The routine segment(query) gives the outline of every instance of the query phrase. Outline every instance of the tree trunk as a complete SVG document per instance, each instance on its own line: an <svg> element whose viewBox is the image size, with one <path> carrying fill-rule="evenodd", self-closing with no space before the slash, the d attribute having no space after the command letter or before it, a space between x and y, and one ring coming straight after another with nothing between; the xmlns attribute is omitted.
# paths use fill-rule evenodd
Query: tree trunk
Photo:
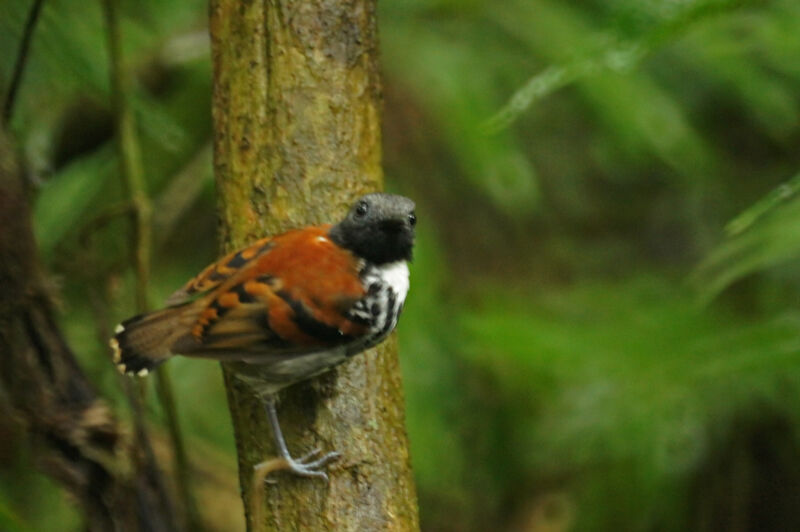
<svg viewBox="0 0 800 532"><path fill-rule="evenodd" d="M215 160L223 249L235 248L262 236L309 224L336 221L357 196L381 188L380 86L378 66L375 0L318 0L298 2L287 0L211 0L211 30L214 71L213 115L215 128ZM354 358L321 378L289 388L278 409L290 450L297 456L317 447L342 452L342 458L329 467L330 483L276 473L275 482L263 485L263 496L251 503L252 494L262 494L262 487L252 485L253 465L277 454L262 404L223 367L238 449L240 476L249 530L418 530L416 494L411 475L404 419L404 404L394 336L388 342Z"/></svg>
<svg viewBox="0 0 800 532"><path fill-rule="evenodd" d="M140 436L135 447L131 446L105 402L97 396L58 329L48 294L42 279L31 226L31 213L21 170L10 142L0 130L0 288L0 382L12 412L28 431L37 462L53 477L66 487L82 506L88 531L171 531L177 529L175 517L152 455Z"/></svg>

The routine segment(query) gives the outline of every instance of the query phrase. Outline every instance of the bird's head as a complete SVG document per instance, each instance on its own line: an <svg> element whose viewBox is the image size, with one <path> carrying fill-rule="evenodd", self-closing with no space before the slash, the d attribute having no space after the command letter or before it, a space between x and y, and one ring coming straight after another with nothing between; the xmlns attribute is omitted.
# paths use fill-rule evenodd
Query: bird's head
<svg viewBox="0 0 800 532"><path fill-rule="evenodd" d="M350 250L358 256L378 265L402 260L411 261L415 234L416 219L414 202L404 196L382 193L373 193L361 197L353 205L345 218L331 229L330 234L331 239L341 246Z"/></svg>

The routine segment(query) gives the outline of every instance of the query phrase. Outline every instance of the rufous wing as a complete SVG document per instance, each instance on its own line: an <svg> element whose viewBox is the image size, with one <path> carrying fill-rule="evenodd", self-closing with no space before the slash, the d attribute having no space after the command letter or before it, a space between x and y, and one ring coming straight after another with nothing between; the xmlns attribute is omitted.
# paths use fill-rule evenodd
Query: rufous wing
<svg viewBox="0 0 800 532"><path fill-rule="evenodd" d="M204 306L191 330L171 346L173 352L194 356L224 359L238 358L249 360L262 356L310 353L349 343L367 332L365 325L349 320L347 311L365 294L359 276L359 261L349 252L339 247L327 238L327 225L289 232L263 244L267 248L252 255L249 261L223 279L228 270L220 270L214 265L211 275L218 271L214 279L206 272L183 289L185 294L198 293L204 285L203 276L216 284L202 299ZM218 262L228 269L239 260L233 254Z"/></svg>
<svg viewBox="0 0 800 532"><path fill-rule="evenodd" d="M199 274L188 282L181 288L170 295L166 302L167 307L183 304L199 294L204 294L218 287L242 271L247 269L259 256L269 251L272 246L272 238L263 238L246 247L230 253L207 267Z"/></svg>

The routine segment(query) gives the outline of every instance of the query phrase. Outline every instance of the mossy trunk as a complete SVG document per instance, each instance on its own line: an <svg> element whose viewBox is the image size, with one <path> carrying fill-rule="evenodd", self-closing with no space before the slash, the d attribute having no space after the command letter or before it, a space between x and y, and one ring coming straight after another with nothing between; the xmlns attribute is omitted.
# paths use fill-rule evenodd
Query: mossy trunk
<svg viewBox="0 0 800 532"><path fill-rule="evenodd" d="M213 112L215 135L215 165L223 246L225 250L294 227L337 220L357 196L382 187L380 120L381 93L377 57L376 9L375 0L319 0L296 2L285 0L211 0L211 29L214 70ZM279 417L291 451L297 455L317 447L342 452L342 458L329 467L330 483L276 473L275 482L263 485L263 495L254 504L253 466L276 453L262 403L225 370L227 390L238 448L240 477L249 530L418 530L417 503L410 467L404 419L404 402L394 337L318 379L289 388L279 406Z"/></svg>

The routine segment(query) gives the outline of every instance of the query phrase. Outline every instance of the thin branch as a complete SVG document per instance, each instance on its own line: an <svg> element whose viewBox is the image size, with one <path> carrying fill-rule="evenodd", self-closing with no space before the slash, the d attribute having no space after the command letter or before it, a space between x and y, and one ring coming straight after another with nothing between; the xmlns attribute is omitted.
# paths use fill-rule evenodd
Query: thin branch
<svg viewBox="0 0 800 532"><path fill-rule="evenodd" d="M122 41L116 0L102 0L107 27L110 66L112 106L115 117L118 148L121 164L121 172L132 208L133 226L131 247L134 251L133 266L136 276L136 303L138 312L146 312L149 308L147 290L149 282L152 235L152 206L146 191L140 148L136 131L135 119L130 102L130 80L123 60L121 46ZM185 523L189 530L201 530L200 520L190 488L187 460L168 373L162 367L157 373L159 397L165 412L173 449L178 489L185 515Z"/></svg>
<svg viewBox="0 0 800 532"><path fill-rule="evenodd" d="M187 530L198 531L203 529L202 524L191 488L190 467L187 456L183 436L179 422L168 366L164 366L158 369L156 385L158 397L165 412L168 430L173 448L173 456L175 467L176 482L184 507Z"/></svg>
<svg viewBox="0 0 800 532"><path fill-rule="evenodd" d="M800 173L793 177L768 193L767 195L738 215L726 225L725 230L727 237L733 237L738 236L749 229L765 216L779 206L792 199L796 199L800 191Z"/></svg>
<svg viewBox="0 0 800 532"><path fill-rule="evenodd" d="M210 143L201 147L188 163L171 178L170 182L152 202L154 206L151 222L153 231L155 250L163 247L189 209L196 203L206 187L211 186L213 177L209 171L212 160L212 147ZM78 241L88 253L91 239L95 234L119 217L133 215L134 207L126 200L119 203L109 205L95 217L88 220L78 231ZM113 269L96 273L103 277L117 270Z"/></svg>
<svg viewBox="0 0 800 532"><path fill-rule="evenodd" d="M635 42L635 44L617 45L610 47L597 56L586 59L580 59L564 64L551 66L528 80L520 89L516 91L504 106L484 124L484 131L488 134L495 134L509 127L520 115L537 101L566 86L593 75L608 71L624 72L634 69L651 50Z"/></svg>
<svg viewBox="0 0 800 532"><path fill-rule="evenodd" d="M78 236L78 241L82 246L88 250L91 239L94 234L105 227L110 223L119 217L132 214L133 208L128 202L120 202L122 203L113 204L109 206L98 215L88 221L85 225L81 227Z"/></svg>
<svg viewBox="0 0 800 532"><path fill-rule="evenodd" d="M134 115L130 103L130 85L128 74L123 64L119 23L115 0L102 0L107 25L110 66L112 107L115 116L118 150L121 161L121 172L132 207L134 229L132 236L132 249L134 249L134 269L137 279L136 294L137 310L142 313L148 309L147 288L149 281L150 243L151 237L150 230L151 206L146 190Z"/></svg>
<svg viewBox="0 0 800 532"><path fill-rule="evenodd" d="M210 142L201 147L183 167L171 178L169 183L155 199L154 204L153 222L155 243L157 247L161 247L173 232L187 212L197 201L204 190L213 186L212 163L212 146Z"/></svg>
<svg viewBox="0 0 800 532"><path fill-rule="evenodd" d="M12 116L17 93L20 85L27 61L28 55L33 34L36 27L44 0L34 0L28 15L23 31L22 38L14 67L10 84L3 104L2 117L0 118L2 126L6 126L10 123Z"/></svg>
<svg viewBox="0 0 800 532"><path fill-rule="evenodd" d="M613 41L594 55L550 66L541 72L533 76L520 88L515 92L504 106L485 122L483 129L486 134L495 134L507 128L536 102L562 88L592 76L608 72L629 72L635 69L650 55L658 49L684 35L694 27L693 23L713 15L741 7L746 4L753 3L755 0L703 0L678 6L672 15L644 37L627 42Z"/></svg>

